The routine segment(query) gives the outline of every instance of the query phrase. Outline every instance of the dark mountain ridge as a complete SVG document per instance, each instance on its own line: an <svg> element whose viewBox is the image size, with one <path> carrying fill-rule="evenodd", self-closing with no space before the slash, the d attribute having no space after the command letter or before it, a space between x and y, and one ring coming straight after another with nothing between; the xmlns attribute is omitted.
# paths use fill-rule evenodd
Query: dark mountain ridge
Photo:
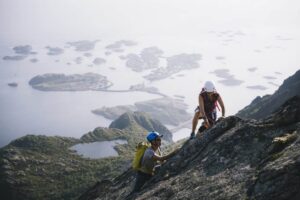
<svg viewBox="0 0 300 200"><path fill-rule="evenodd" d="M194 140L188 140L182 147L179 153L165 163L162 167L158 174L153 177L144 187L140 193L130 197L130 199L231 199L281 200L286 199L296 200L300 198L300 175L299 171L300 163L300 97L295 96L282 105L278 110L264 119L259 121L243 119L235 116L230 116L219 122L213 127L205 132ZM131 191L134 181L134 171L128 170L113 180L106 180L99 183L82 195L80 199L125 199L126 195Z"/></svg>
<svg viewBox="0 0 300 200"><path fill-rule="evenodd" d="M297 95L300 96L300 70L298 70L295 74L286 79L283 83L273 95L266 95L262 97L257 97L252 101L250 105L247 106L236 114L236 116L244 118L259 119L261 119L267 116L273 112L281 105L287 100L292 97Z"/></svg>

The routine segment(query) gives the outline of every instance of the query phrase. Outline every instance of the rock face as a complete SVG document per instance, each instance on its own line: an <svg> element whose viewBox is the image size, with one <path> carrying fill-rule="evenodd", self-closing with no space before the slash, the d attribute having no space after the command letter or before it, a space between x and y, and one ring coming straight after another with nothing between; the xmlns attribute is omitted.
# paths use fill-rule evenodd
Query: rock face
<svg viewBox="0 0 300 200"><path fill-rule="evenodd" d="M300 198L300 176L299 172L300 162L300 97L293 97L284 104L274 113L262 120L247 120L234 116L228 117L219 122L213 127L192 140L188 140L182 147L178 153L164 164L158 174L153 177L143 188L141 192L137 194L129 196L129 199L226 199L280 200L287 199L295 200ZM134 182L134 172L129 170L112 180L108 180L99 182L92 188L82 195L80 199L124 199L132 189Z"/></svg>
<svg viewBox="0 0 300 200"><path fill-rule="evenodd" d="M115 177L130 167L131 162L136 145L141 141L145 141L148 130L156 130L163 134L165 143L171 143L171 133L161 123L150 118L142 113L126 113L111 124L109 128L100 127L84 135L80 139L60 137L53 137L30 135L25 136L14 141L8 145L0 149L0 195L1 199L10 199L14 200L23 199L75 199L90 187L100 180ZM115 148L119 156L100 159L88 159L80 156L69 148L80 143L87 143L99 141L111 141L109 140L122 139L127 141L127 144L119 144Z"/></svg>
<svg viewBox="0 0 300 200"><path fill-rule="evenodd" d="M236 114L238 117L256 119L261 119L267 116L273 112L282 104L288 99L296 95L300 96L300 70L298 70L295 74L284 81L283 83L276 92L272 95L267 95L262 97L258 97L251 102L252 103L240 111Z"/></svg>
<svg viewBox="0 0 300 200"><path fill-rule="evenodd" d="M112 86L112 83L108 81L106 77L99 74L91 73L86 73L84 74L65 75L63 74L49 74L39 75L32 78L29 82L30 85L34 88L38 90L47 91L76 91L99 90L105 90L111 86Z"/></svg>

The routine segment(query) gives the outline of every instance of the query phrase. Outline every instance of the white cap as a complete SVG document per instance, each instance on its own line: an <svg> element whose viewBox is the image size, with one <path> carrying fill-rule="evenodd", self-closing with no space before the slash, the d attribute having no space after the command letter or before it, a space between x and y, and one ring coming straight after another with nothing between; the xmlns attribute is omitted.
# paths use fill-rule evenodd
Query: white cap
<svg viewBox="0 0 300 200"><path fill-rule="evenodd" d="M215 87L213 83L210 81L206 81L204 85L204 90L207 92L214 92L215 91Z"/></svg>

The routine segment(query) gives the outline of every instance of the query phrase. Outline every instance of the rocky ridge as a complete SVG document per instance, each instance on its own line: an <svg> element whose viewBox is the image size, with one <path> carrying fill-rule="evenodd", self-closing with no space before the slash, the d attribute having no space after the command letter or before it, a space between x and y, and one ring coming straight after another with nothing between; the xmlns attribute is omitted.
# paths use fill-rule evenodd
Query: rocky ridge
<svg viewBox="0 0 300 200"><path fill-rule="evenodd" d="M300 162L300 97L296 96L286 102L275 112L262 120L248 120L233 116L228 117L220 121L213 127L202 134L197 136L196 139L187 141L176 155L165 163L157 175L155 176L146 184L141 192L126 199L228 199L280 200L287 199L295 200L300 198L300 176L299 172ZM134 182L134 171L128 170L121 175L112 180L106 180L98 183L88 191L82 195L80 199L125 199L131 190Z"/></svg>
<svg viewBox="0 0 300 200"><path fill-rule="evenodd" d="M251 102L252 103L237 113L236 115L243 118L260 119L261 119L267 116L273 112L282 104L287 100L292 97L296 95L300 96L300 70L298 70L295 74L286 79L283 83L274 94L270 95L266 95L262 97L258 96Z"/></svg>

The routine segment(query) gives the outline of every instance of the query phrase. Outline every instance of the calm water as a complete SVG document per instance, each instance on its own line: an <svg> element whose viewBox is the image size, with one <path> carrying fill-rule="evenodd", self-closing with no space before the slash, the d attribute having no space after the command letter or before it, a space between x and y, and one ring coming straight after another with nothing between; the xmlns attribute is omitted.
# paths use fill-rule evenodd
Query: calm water
<svg viewBox="0 0 300 200"><path fill-rule="evenodd" d="M118 156L118 154L116 150L113 148L117 145L122 144L127 144L127 141L125 140L115 140L111 141L107 141L99 142L88 143L78 144L69 148L76 151L76 153L86 158L96 159L108 157L113 156Z"/></svg>
<svg viewBox="0 0 300 200"><path fill-rule="evenodd" d="M47 73L63 73L68 74L94 72L107 76L114 84L113 89L128 89L130 85L144 83L148 86L157 87L163 93L172 97L175 95L184 96L184 102L189 105L188 111L192 112L197 104L197 97L205 80L212 80L222 96L226 109L226 116L234 114L247 105L257 96L273 93L284 80L299 70L300 58L299 19L299 5L297 1L286 3L282 1L216 1L195 1L184 4L180 1L148 1L135 0L131 1L61 1L54 3L50 0L39 1L33 0L22 1L12 0L0 2L0 22L1 26L0 37L0 148L11 140L29 133L34 134L57 135L78 137L98 126L107 126L109 121L93 114L89 110L105 106L110 106L132 104L137 101L153 99L158 96L141 93L62 92L42 92L31 89L27 82L35 75ZM154 46L161 48L164 58L175 55L198 53L204 58L199 62L200 68L181 72L158 82L148 82L143 78L149 71L140 74L126 68L123 61L118 58L133 53L141 56L142 49ZM31 45L35 54L21 61L3 61L2 56L15 56L12 48L19 45ZM94 49L88 52L90 57L83 56L85 52L75 52L73 47L67 48L67 42L74 42L80 40L99 41ZM106 46L123 39L136 41L138 45L126 48L121 52L106 55ZM228 69L226 76L234 80L243 81L241 85L229 86L227 81L211 72ZM63 48L65 53L55 56L48 56L46 46ZM98 66L92 64L96 57L103 58L108 62ZM8 82L16 82L20 85L16 88L7 87ZM159 66L166 66L166 59L161 59ZM37 59L35 63L31 63L29 59ZM269 81L266 76L276 77ZM257 88L268 88L264 90L257 90ZM257 69L250 73L249 69ZM82 63L76 64L76 60Z"/></svg>
<svg viewBox="0 0 300 200"><path fill-rule="evenodd" d="M142 101L152 99L156 95L151 95L140 92L126 93L112 93L94 92L90 91L86 92L43 92L32 90L21 90L21 85L19 88L13 88L5 87L0 93L0 107L1 113L0 120L1 134L0 147L6 144L11 140L27 134L62 135L61 136L77 137L77 138L99 126L106 127L110 124L111 121L92 113L90 110L104 106L115 106L121 104L132 104L137 101Z"/></svg>
<svg viewBox="0 0 300 200"><path fill-rule="evenodd" d="M74 58L79 55L77 52L67 51L68 56L64 55L61 57L53 57L45 55L45 52L39 52L39 62L33 64L27 59L20 61L6 61L2 60L2 56L11 54L12 53L3 52L2 48L0 64L0 136L0 147L7 144L12 140L27 134L33 134L56 135L80 138L79 137L99 126L107 127L111 121L92 113L91 110L104 106L109 107L119 105L132 105L136 102L158 98L159 96L142 92L130 92L122 93L93 91L75 92L44 92L33 89L28 83L33 76L46 73L61 73L70 74L92 72L104 75L115 74L107 78L114 83L113 89L129 89L130 85L140 83L141 78L135 73L128 71L124 79L125 67L117 70L110 70L109 66L105 67L102 66L88 67L87 63L79 65L73 63L71 66L66 65L66 57ZM12 82L18 82L18 87L10 87L6 84ZM58 58L61 62L55 62ZM117 60L112 65L118 63Z"/></svg>
<svg viewBox="0 0 300 200"><path fill-rule="evenodd" d="M174 132L172 138L174 142L175 142L181 139L190 137L191 129L186 128L182 128L184 129L181 129L176 132Z"/></svg>
<svg viewBox="0 0 300 200"><path fill-rule="evenodd" d="M112 93L91 91L83 92L45 92L34 90L28 85L28 81L35 75L47 73L63 73L68 74L92 72L107 76L115 85L110 89L127 90L130 85L144 83L148 86L155 86L160 92L173 97L177 95L184 96L184 102L189 105L188 111L192 113L197 103L197 97L205 80L213 80L224 101L226 109L226 116L234 114L248 104L258 95L272 94L278 87L269 84L265 76L275 76L274 84L280 85L284 79L293 74L299 67L299 57L296 52L299 47L299 40L280 42L281 48L270 48L266 49L265 45L280 45L273 39L268 39L249 34L224 45L223 41L213 34L205 33L197 38L189 39L183 38L179 39L170 37L146 37L136 38L139 45L130 49L125 49L124 53L114 53L105 57L103 47L109 43L104 40L91 52L93 56L89 58L84 57L82 52L76 52L72 49L66 49L64 54L57 56L48 56L44 45L64 47L65 43L53 44L31 44L38 54L21 61L3 61L2 57L8 55L14 55L11 48L24 43L10 44L0 47L0 147L5 145L12 140L27 134L36 134L70 136L77 138L99 126L108 126L110 121L100 116L94 115L90 111L103 106L132 105L136 102L158 98L159 96L141 92L119 93ZM152 82L147 81L141 77L148 72L138 73L125 67L124 60L119 59L119 55L126 55L132 52L139 54L142 49L151 46L157 46L165 52L165 57L183 53L199 53L204 56L200 63L200 68L180 72L163 80ZM210 72L219 69L229 69L229 74L237 79L245 81L238 86L227 86L220 83L221 78ZM101 57L107 60L106 64L89 67L95 57ZM185 129L174 135L174 140L189 135L190 131ZM247 89L247 86L258 85L268 86L266 91ZM74 59L79 56L83 58L82 64L75 64ZM6 85L11 82L17 82L19 87L13 88ZM38 58L38 63L30 63L30 58ZM247 70L252 67L258 68L254 73ZM256 49L263 49L263 51L253 51ZM221 56L225 59L215 59ZM285 61L290 60L290 64ZM72 65L67 65L68 61ZM281 74L274 73L281 72Z"/></svg>
<svg viewBox="0 0 300 200"><path fill-rule="evenodd" d="M119 105L131 105L138 101L143 101L153 99L159 96L141 92L113 93L95 91L73 92L44 92L33 89L28 85L28 81L37 74L41 74L49 72L64 73L82 73L88 71L99 73L103 72L97 68L90 70L85 66L74 66L73 68L60 64L53 64L53 59L44 63L31 63L26 61L14 62L5 62L1 59L0 64L0 130L0 147L6 145L12 140L27 134L37 134L66 136L79 138L84 134L100 126L107 127L111 121L91 113L91 110L105 106L109 107ZM123 83L121 89L128 89L130 84L134 84L140 79L130 78L130 72L128 76L127 86ZM7 85L10 82L17 82L19 86L14 88ZM125 74L120 69L120 74Z"/></svg>

